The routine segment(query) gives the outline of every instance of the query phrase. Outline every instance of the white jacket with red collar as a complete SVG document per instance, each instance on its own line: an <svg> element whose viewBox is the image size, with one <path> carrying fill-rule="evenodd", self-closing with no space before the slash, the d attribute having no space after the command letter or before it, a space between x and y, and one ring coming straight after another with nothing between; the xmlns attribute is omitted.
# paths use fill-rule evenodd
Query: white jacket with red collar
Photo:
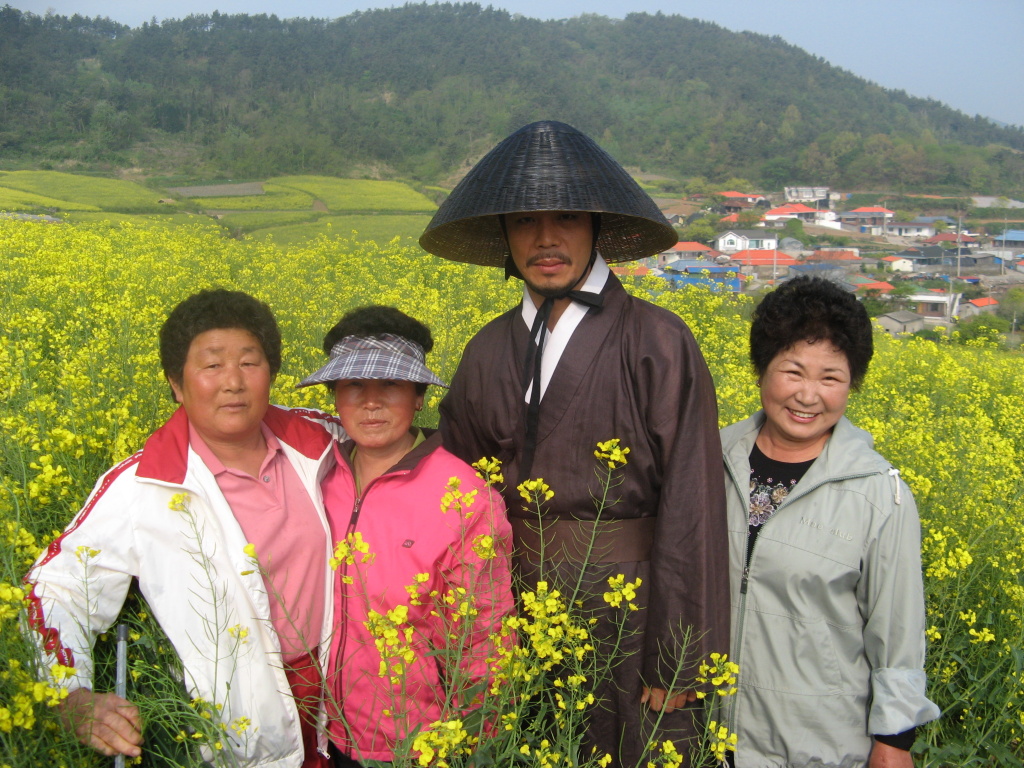
<svg viewBox="0 0 1024 768"><path fill-rule="evenodd" d="M37 635L46 670L56 663L75 667L75 676L56 685L92 688L92 648L97 636L108 630L117 619L133 577L181 659L190 695L221 706L220 719L227 726L243 717L252 722L242 737L227 727L222 738L226 762L250 767L295 768L304 760L299 718L282 665L279 642L271 624L270 604L261 573L244 550L247 540L209 469L189 447L188 419L181 408L147 440L144 448L103 475L86 502L64 533L48 547L29 573L29 624ZM331 435L298 413L271 407L264 418L312 499L325 529L329 531L319 483L332 464ZM327 599L321 636L321 660L325 663L332 623L332 602ZM183 492L189 499L175 510L172 499ZM325 568L325 595L331 596L331 572Z"/></svg>

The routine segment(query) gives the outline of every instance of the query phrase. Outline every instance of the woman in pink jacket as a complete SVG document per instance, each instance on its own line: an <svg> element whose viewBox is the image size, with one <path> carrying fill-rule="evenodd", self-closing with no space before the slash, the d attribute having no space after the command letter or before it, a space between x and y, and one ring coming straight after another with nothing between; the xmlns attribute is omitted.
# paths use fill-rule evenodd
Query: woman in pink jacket
<svg viewBox="0 0 1024 768"><path fill-rule="evenodd" d="M440 433L412 426L428 385L446 386L423 362L433 342L425 325L391 307L367 306L347 313L323 340L330 361L298 386L324 383L333 391L337 412L350 440L334 446L337 464L322 483L324 501L336 545L335 622L328 669L328 699L334 699L329 735L337 751L336 766L358 765L361 760L393 761L403 739L439 720L456 719L480 704L465 693L487 675L487 657L493 655L491 638L513 607L508 557L511 534L500 495L492 493L472 468L441 447Z"/></svg>

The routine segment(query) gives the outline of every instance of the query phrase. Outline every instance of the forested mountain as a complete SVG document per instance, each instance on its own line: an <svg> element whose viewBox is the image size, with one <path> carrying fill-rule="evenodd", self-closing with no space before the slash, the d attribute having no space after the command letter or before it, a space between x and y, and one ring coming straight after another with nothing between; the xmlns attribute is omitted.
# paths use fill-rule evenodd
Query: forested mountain
<svg viewBox="0 0 1024 768"><path fill-rule="evenodd" d="M774 188L787 183L825 183L837 186L948 189L997 194L1024 188L1024 130L966 116L939 103L880 88L774 37L728 31L716 25L677 16L632 14L621 21L589 15L562 21L540 21L473 4L418 5L356 13L334 20L212 14L130 28L105 19L32 15L7 6L0 10L0 162L5 167L40 165L94 169L131 165L195 176L261 177L280 173L375 174L433 183L446 179L503 136L529 121L544 118L564 120L593 135L624 164L679 179L745 177Z"/></svg>

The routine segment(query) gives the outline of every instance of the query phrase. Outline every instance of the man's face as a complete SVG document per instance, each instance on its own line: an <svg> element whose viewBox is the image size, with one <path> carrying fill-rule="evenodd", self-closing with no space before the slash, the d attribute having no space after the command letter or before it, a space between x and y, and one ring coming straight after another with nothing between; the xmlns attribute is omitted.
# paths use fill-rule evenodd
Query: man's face
<svg viewBox="0 0 1024 768"><path fill-rule="evenodd" d="M590 212L570 211L539 211L507 214L505 220L508 242L514 263L533 294L546 297L555 296L578 285L585 274L589 263L592 246L593 232Z"/></svg>

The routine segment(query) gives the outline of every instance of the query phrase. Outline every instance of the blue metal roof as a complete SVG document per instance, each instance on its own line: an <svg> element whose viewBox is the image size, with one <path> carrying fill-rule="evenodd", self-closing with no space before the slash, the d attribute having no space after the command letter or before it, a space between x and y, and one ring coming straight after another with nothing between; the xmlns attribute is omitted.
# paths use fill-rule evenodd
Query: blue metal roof
<svg viewBox="0 0 1024 768"><path fill-rule="evenodd" d="M734 293L742 292L744 281L742 277L737 277L720 280L710 279L688 274L666 274L661 277L670 283L675 289L684 286L697 285L707 287L714 289L726 289Z"/></svg>

